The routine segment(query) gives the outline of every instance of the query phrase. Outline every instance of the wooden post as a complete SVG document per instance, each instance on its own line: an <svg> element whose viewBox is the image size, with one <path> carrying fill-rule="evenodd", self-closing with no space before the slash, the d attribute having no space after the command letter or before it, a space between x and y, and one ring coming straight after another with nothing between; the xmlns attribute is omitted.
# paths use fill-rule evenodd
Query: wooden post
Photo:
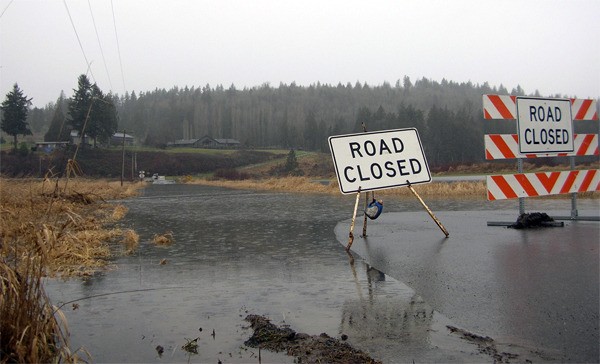
<svg viewBox="0 0 600 364"><path fill-rule="evenodd" d="M409 185L407 185L410 190L417 198L428 213L442 231L445 235L447 238L449 235L449 233L439 220L436 217L421 198L411 185L409 181L407 181Z"/></svg>
<svg viewBox="0 0 600 364"><path fill-rule="evenodd" d="M525 198L523 197L519 197L518 202L519 200L519 216L520 216L525 213ZM518 169L518 173L523 173L523 158L518 158L517 161Z"/></svg>
<svg viewBox="0 0 600 364"><path fill-rule="evenodd" d="M135 164L134 158L134 154L136 153L132 153L131 164L131 176L130 180L133 181L134 177L134 162Z"/></svg>
<svg viewBox="0 0 600 364"><path fill-rule="evenodd" d="M366 213L362 215L364 215L363 224L362 236L365 237L367 237L367 222L368 222ZM365 205L364 209L366 210L370 201L369 200L369 193L368 191L365 195ZM366 126L364 122L361 123L363 130L363 132L367 133L367 129ZM374 196L374 191L373 194Z"/></svg>
<svg viewBox="0 0 600 364"><path fill-rule="evenodd" d="M125 128L123 131L122 154L122 167L121 174L120 185L123 186L124 171L125 161Z"/></svg>
<svg viewBox="0 0 600 364"><path fill-rule="evenodd" d="M363 237L367 237L367 217L366 213L362 215L364 215L363 226L362 235ZM368 207L369 201L369 193L368 191L365 195L365 205L364 209L365 211Z"/></svg>
<svg viewBox="0 0 600 364"><path fill-rule="evenodd" d="M354 239L353 231L354 229L357 212L359 202L360 194L361 187L359 187L356 198L354 210L349 234L349 241L346 248L346 251L349 251Z"/></svg>

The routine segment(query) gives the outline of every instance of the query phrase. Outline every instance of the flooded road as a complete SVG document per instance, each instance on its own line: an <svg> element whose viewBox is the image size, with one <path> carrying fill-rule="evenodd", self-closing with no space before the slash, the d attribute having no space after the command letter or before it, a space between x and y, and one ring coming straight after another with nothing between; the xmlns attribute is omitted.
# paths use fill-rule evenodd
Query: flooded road
<svg viewBox="0 0 600 364"><path fill-rule="evenodd" d="M354 201L353 196L328 196L242 191L190 185L159 185L148 187L141 197L121 202L130 209L121 226L134 228L140 236L140 246L134 255L114 259L114 269L84 280L78 279L66 281L48 280L45 286L54 304L63 305L71 333L72 348L85 347L92 355L93 362L258 362L258 353L242 344L251 334L243 320L249 313L268 316L276 325L287 324L296 331L317 335L323 332L337 338L348 334L348 342L385 362L493 362L493 358L480 352L477 347L447 332L446 326L455 324L438 312L411 287L371 267L357 255L353 265L334 231L337 224L351 217ZM434 200L427 203L435 211L514 209L516 219L518 204L514 201L501 201L493 204L483 201ZM388 199L385 212L423 211L415 199ZM157 246L152 243L152 236L173 231L174 243L169 246ZM293 357L262 351L262 362L293 362ZM568 200L543 200L540 208L570 207ZM181 349L186 343L198 337L198 354Z"/></svg>

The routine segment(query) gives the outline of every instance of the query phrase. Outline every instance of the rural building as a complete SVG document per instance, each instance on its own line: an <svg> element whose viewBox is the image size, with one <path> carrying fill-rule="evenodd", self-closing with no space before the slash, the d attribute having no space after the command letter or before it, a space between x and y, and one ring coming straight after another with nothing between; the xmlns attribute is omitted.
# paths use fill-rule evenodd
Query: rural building
<svg viewBox="0 0 600 364"><path fill-rule="evenodd" d="M167 143L169 147L190 148L197 148L220 149L227 149L229 148L234 149L240 147L240 142L234 139L215 139L208 136L203 137L198 139L183 139L177 140L174 142Z"/></svg>
<svg viewBox="0 0 600 364"><path fill-rule="evenodd" d="M169 147L180 148L200 148L200 144L199 146L198 143L199 139L180 139L173 142L170 142L166 145Z"/></svg>
<svg viewBox="0 0 600 364"><path fill-rule="evenodd" d="M217 148L237 148L240 146L240 142L235 139L215 139L215 140L217 143Z"/></svg>
<svg viewBox="0 0 600 364"><path fill-rule="evenodd" d="M234 139L214 139L206 135L199 139L198 143L204 148L216 148L220 149L229 148L237 148L240 146L240 142Z"/></svg>
<svg viewBox="0 0 600 364"><path fill-rule="evenodd" d="M49 153L55 150L60 149L66 148L70 143L69 141L60 141L56 142L36 142L35 145L35 150L40 151L47 153Z"/></svg>
<svg viewBox="0 0 600 364"><path fill-rule="evenodd" d="M130 146L134 144L134 137L128 134L121 132L115 132L111 137L109 143L111 145L122 145L124 141L125 145L126 145Z"/></svg>
<svg viewBox="0 0 600 364"><path fill-rule="evenodd" d="M80 135L78 130L71 130L70 135L71 143L75 145L79 145L81 141ZM85 144L90 145L90 139L88 135L86 135L88 134L84 135L83 142Z"/></svg>

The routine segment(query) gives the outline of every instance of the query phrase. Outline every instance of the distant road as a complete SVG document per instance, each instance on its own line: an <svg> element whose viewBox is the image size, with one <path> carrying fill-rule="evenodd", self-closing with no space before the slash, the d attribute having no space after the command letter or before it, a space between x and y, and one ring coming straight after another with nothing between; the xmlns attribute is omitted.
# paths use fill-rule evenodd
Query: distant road
<svg viewBox="0 0 600 364"><path fill-rule="evenodd" d="M445 182L466 181L483 181L487 178L486 177L485 175L468 175L464 176L433 176L432 178L432 182Z"/></svg>

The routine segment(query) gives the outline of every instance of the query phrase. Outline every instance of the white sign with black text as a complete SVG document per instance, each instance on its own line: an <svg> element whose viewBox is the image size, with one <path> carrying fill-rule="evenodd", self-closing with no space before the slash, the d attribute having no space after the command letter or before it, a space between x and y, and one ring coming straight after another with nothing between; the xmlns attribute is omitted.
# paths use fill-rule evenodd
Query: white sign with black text
<svg viewBox="0 0 600 364"><path fill-rule="evenodd" d="M567 99L548 99L528 97L516 97L519 153L523 154L530 153L549 153L574 152L574 138L571 108L571 102Z"/></svg>
<svg viewBox="0 0 600 364"><path fill-rule="evenodd" d="M335 136L329 137L329 143L340 189L343 194L355 193L359 191L366 191L391 188L415 184L431 182L431 176L418 133L415 128L400 129Z"/></svg>

